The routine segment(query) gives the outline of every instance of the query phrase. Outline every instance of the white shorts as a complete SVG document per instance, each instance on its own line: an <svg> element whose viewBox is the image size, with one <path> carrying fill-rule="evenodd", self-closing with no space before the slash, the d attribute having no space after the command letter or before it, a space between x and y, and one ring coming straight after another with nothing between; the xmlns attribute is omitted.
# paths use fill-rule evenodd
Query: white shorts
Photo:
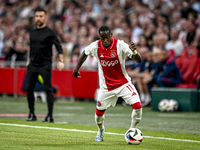
<svg viewBox="0 0 200 150"><path fill-rule="evenodd" d="M140 102L140 99L138 93L133 84L129 82L129 83L126 84L118 88L111 91L107 91L107 90L100 89L99 92L97 100L97 104L96 108L99 110L104 110L106 109L112 105L114 107L116 105L118 98L118 97L122 97L127 104L131 105L137 102Z"/></svg>

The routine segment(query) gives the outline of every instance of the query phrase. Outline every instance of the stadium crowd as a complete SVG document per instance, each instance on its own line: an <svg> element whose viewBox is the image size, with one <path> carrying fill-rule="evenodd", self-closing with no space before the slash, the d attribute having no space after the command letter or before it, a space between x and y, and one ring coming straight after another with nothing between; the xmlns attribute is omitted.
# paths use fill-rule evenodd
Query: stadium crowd
<svg viewBox="0 0 200 150"><path fill-rule="evenodd" d="M89 43L98 39L98 30L100 26L105 25L109 26L113 31L113 37L124 40L127 44L131 41L137 43L137 49L141 54L144 60L140 65L136 64L131 60L127 59L127 67L130 76L134 79L133 83L137 85L141 97L148 97L150 88L156 84L159 86L175 86L183 82L180 72L175 60L181 56L184 50L190 47L197 50L200 56L200 4L199 0L178 0L174 1L170 0L0 0L0 61L14 60L19 61L27 61L29 46L29 32L33 25L34 9L40 6L46 9L48 16L47 25L51 28L55 30L62 45L64 53L64 61L66 66L73 66L76 64L80 54ZM89 57L82 67L86 67L96 68L97 63L95 58ZM54 61L58 58L55 50L52 58ZM154 64L162 60L162 67ZM176 74L174 79L168 74ZM168 55L173 56L173 59L169 58Z"/></svg>

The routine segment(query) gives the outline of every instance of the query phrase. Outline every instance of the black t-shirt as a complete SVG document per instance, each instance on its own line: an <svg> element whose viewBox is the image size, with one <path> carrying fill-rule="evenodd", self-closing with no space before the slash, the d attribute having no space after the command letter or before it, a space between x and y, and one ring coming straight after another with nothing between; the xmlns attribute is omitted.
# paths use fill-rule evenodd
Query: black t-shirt
<svg viewBox="0 0 200 150"><path fill-rule="evenodd" d="M48 63L52 63L52 48L53 44L54 44L58 52L58 54L63 54L63 51L60 43L57 37L55 32L47 26L41 29L37 29L37 28L31 30L30 33L30 62L34 65L40 66L41 65Z"/></svg>

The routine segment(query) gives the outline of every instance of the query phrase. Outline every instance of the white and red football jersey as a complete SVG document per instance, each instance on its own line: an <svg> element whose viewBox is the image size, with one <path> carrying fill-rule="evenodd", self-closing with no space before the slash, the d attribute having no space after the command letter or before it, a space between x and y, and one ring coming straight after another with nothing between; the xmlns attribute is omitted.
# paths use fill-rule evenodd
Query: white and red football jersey
<svg viewBox="0 0 200 150"><path fill-rule="evenodd" d="M109 91L113 90L131 81L131 79L128 75L125 68L125 62L126 56L130 57L131 59L132 55L132 51L129 49L129 45L124 42L124 41L112 38L112 43L110 47L104 47L102 42L100 40L93 42L88 46L85 49L85 54L95 56L98 62L98 70L100 86L101 89L106 89Z"/></svg>

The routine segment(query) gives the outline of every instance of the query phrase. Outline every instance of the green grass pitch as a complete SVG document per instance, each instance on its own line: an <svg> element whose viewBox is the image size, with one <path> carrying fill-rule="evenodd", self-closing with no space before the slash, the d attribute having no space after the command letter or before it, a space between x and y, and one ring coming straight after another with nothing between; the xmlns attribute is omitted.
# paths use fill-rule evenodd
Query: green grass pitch
<svg viewBox="0 0 200 150"><path fill-rule="evenodd" d="M144 138L140 145L127 145L124 139L124 134L130 125L132 108L129 106L118 105L112 109L112 107L107 110L105 115L106 117L105 122L106 130L104 138L104 142L95 142L97 130L94 119L95 109L95 102L77 102L63 101L59 100L55 102L54 109L54 117L55 123L43 123L42 121L47 112L47 104L36 100L35 107L35 111L38 116L38 121L34 122L27 122L28 105L25 97L18 98L8 97L0 97L0 150L67 150L73 149L74 150L117 150L129 149L146 150L200 150L200 112L174 112L170 113L164 112L152 111L150 107L143 107L143 116L141 121L137 127L143 132ZM4 116L10 114L8 118Z"/></svg>

